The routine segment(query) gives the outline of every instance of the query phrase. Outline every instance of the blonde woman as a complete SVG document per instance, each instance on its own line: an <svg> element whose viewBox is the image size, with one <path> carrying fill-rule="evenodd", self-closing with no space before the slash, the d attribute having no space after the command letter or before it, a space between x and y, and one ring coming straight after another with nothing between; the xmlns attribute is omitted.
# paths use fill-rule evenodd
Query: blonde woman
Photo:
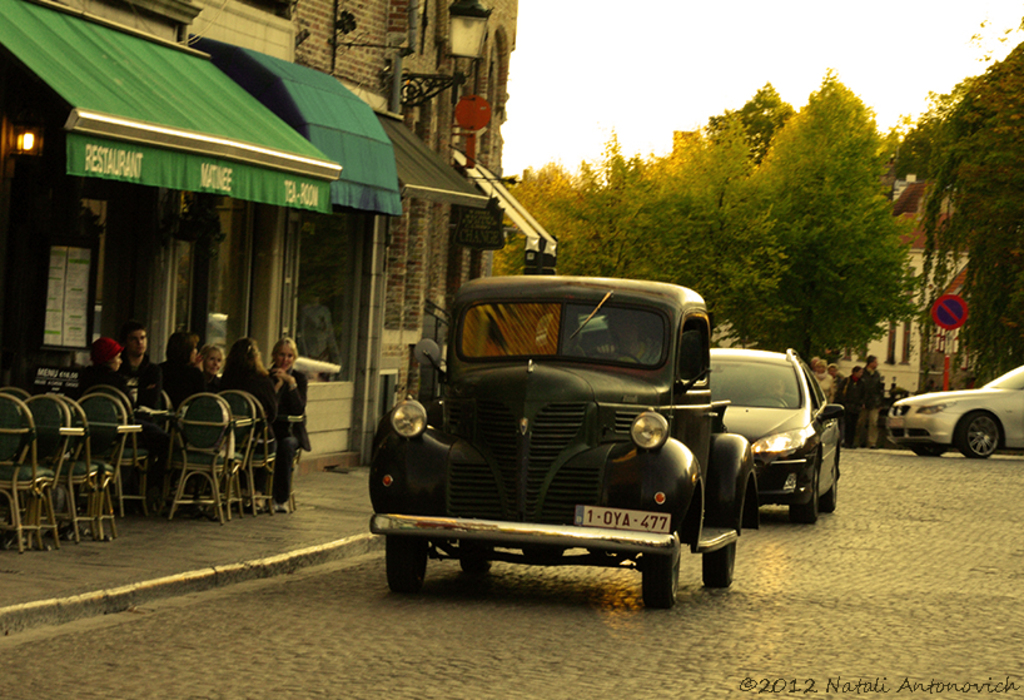
<svg viewBox="0 0 1024 700"><path fill-rule="evenodd" d="M274 490L275 509L285 511L291 492L292 465L298 448L310 451L310 445L305 422L290 422L287 417L304 415L306 408L308 381L304 373L293 368L299 352L292 338L285 337L278 341L272 349L272 363L270 376L278 386L278 419L272 424L278 445Z"/></svg>
<svg viewBox="0 0 1024 700"><path fill-rule="evenodd" d="M206 387L206 391L215 393L220 391L220 372L224 362L224 357L222 349L218 345L208 344L203 346L199 353L200 368L203 372Z"/></svg>

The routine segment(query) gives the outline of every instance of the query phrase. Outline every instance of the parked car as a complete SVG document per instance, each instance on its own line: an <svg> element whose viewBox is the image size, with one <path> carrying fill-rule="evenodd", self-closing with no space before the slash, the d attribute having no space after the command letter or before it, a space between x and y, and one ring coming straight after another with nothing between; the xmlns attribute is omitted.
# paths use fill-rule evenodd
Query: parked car
<svg viewBox="0 0 1024 700"><path fill-rule="evenodd" d="M718 431L720 407L712 406L709 375L710 319L703 299L691 290L664 283L570 277L526 276L475 280L463 286L454 300L444 369L438 345L428 338L416 346L419 361L437 371L442 389L441 411L433 412L414 399L398 403L376 434L370 473L371 531L386 536L386 577L393 592L418 592L428 559L458 559L464 572L484 572L496 561L543 565L635 566L642 574L642 596L646 607L667 608L675 603L682 548L701 554L704 585L714 588L730 586L740 528L758 525L757 491L750 446L743 436Z"/></svg>
<svg viewBox="0 0 1024 700"><path fill-rule="evenodd" d="M760 504L788 504L790 519L795 522L815 523L820 512L833 512L837 504L837 487L840 474L840 420L843 414L842 405L828 404L820 386L808 367L792 349L784 353L741 349L711 349L712 400L730 402L724 421L728 430L741 434L751 442L757 476Z"/></svg>
<svg viewBox="0 0 1024 700"><path fill-rule="evenodd" d="M1024 366L1020 366L977 389L925 393L896 401L885 418L891 441L910 449L920 456L938 456L953 446L967 458L986 458L999 449L1018 449L1024 447Z"/></svg>

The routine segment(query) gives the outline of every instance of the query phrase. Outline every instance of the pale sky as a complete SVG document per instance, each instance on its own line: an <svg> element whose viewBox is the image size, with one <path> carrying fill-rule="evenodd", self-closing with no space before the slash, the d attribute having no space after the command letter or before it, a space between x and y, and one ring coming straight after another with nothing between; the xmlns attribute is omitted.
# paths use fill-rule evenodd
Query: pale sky
<svg viewBox="0 0 1024 700"><path fill-rule="evenodd" d="M696 130L727 109L737 110L768 82L797 110L803 107L831 67L839 79L875 111L880 131L888 131L904 115L915 118L927 109L929 92L947 93L965 77L982 74L989 64L980 60L988 52L998 61L1024 38L1015 30L1004 43L996 41L1008 29L1016 30L1024 16L1022 0L937 0L930 2L899 0L639 0L520 0L516 47L511 55L503 165L505 176L557 160L573 172L583 160L596 161L614 129L626 155L667 154L675 130ZM978 33L983 43L970 40Z"/></svg>

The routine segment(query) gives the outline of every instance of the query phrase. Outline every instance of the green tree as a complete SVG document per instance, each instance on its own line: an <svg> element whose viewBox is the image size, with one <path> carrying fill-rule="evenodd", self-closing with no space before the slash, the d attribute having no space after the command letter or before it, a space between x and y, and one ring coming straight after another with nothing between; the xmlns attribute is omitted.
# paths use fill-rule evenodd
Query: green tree
<svg viewBox="0 0 1024 700"><path fill-rule="evenodd" d="M945 136L931 197L926 209L926 272L934 279L934 294L940 293L957 269L952 262L969 255L964 293L971 314L959 337L974 361L979 379L989 379L1020 364L1024 355L1024 199L1024 171L1021 167L1024 151L1024 43L981 76L964 82L959 95L941 121Z"/></svg>
<svg viewBox="0 0 1024 700"><path fill-rule="evenodd" d="M794 107L783 101L771 83L766 83L739 111L727 110L724 114L710 118L707 127L707 135L714 140L729 132L731 124L738 120L746 134L751 158L755 164L760 164L767 154L775 135L795 113Z"/></svg>
<svg viewBox="0 0 1024 700"><path fill-rule="evenodd" d="M614 134L606 146L602 159L595 164L583 163L576 175L570 175L560 165L549 164L514 187L513 193L543 226L559 239L557 267L559 274L603 276L645 279L659 279L658 261L651 253L649 234L651 208L655 191L648 175L648 164L638 156L625 157Z"/></svg>
<svg viewBox="0 0 1024 700"><path fill-rule="evenodd" d="M807 104L775 137L773 148L756 176L771 204L778 240L790 263L780 282L776 296L758 302L783 310L786 317L765 336L763 345L774 350L792 346L807 356L845 348L859 348L883 334L883 323L912 317L914 280L910 272L907 250L899 238L905 229L891 213L891 205L880 182L887 161L871 110L830 71Z"/></svg>
<svg viewBox="0 0 1024 700"><path fill-rule="evenodd" d="M779 281L788 263L777 243L770 208L763 202L750 177L755 165L748 155L747 136L743 125L734 120L723 124L713 139L699 133L677 134L672 154L654 164L652 170L660 195L651 218L653 224L652 241L658 241L657 252L666 279L691 288L703 295L713 313L720 336L743 343L752 343L763 337L774 324L782 320L781 310L774 307L755 308L750 300L774 297Z"/></svg>

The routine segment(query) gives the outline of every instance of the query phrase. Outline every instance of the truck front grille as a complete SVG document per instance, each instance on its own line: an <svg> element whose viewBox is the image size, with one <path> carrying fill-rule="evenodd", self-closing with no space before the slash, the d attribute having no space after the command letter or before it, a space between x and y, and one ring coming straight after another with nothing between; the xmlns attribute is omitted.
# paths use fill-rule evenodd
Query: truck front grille
<svg viewBox="0 0 1024 700"><path fill-rule="evenodd" d="M551 523L572 523L575 504L593 502L599 493L600 467L568 469L560 465L566 458L566 451L574 442L579 445L587 404L551 404L544 406L530 422L527 437L519 432L519 418L503 402L487 400L476 403L475 433L478 446L492 464L485 465L451 464L449 485L449 509L453 516L518 520L520 512L524 510L529 521ZM460 415L460 433L467 438L465 414ZM529 451L522 461L518 457L521 446ZM522 476L518 466L525 463L526 474ZM519 487L525 476L525 494Z"/></svg>

